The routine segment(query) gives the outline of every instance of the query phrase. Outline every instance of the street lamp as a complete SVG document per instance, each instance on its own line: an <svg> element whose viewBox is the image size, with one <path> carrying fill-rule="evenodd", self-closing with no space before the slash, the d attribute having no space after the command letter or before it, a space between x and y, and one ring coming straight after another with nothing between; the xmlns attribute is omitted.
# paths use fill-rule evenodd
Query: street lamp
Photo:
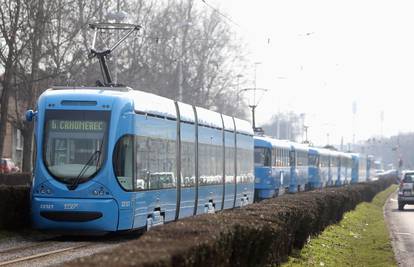
<svg viewBox="0 0 414 267"><path fill-rule="evenodd" d="M237 91L241 90L240 89L239 86L240 88L240 78L245 77L241 74L239 74L235 77L237 77Z"/></svg>
<svg viewBox="0 0 414 267"><path fill-rule="evenodd" d="M117 23L120 23L125 21L128 20L129 16L128 13L125 12L120 10L120 2L121 1L117 0L117 7L116 12L110 12L107 14L107 18L109 21L113 21ZM115 54L114 59L115 57L114 64L114 83L117 84L118 82L118 74L119 70L118 63L118 54L117 52L113 53ZM118 41L119 39L119 33L117 30L116 37Z"/></svg>
<svg viewBox="0 0 414 267"><path fill-rule="evenodd" d="M183 60L185 51L185 47L186 37L188 33L188 27L192 25L191 22L184 22L180 24L179 23L178 27L183 29L183 33L181 41L181 48L178 63L178 99L179 101L183 101L183 89L182 85L183 81L183 70L182 72L183 64Z"/></svg>
<svg viewBox="0 0 414 267"><path fill-rule="evenodd" d="M255 62L254 65L255 63L254 74L254 89L255 87L253 98L253 105L256 101L255 100L256 94L256 90L257 86L256 82L257 78L257 65L259 65L262 63L260 62Z"/></svg>

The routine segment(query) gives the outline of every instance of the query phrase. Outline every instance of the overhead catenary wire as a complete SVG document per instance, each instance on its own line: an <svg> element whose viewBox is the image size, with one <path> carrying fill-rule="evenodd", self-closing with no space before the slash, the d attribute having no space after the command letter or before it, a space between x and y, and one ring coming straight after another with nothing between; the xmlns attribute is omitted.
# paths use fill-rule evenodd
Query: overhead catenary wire
<svg viewBox="0 0 414 267"><path fill-rule="evenodd" d="M228 21L240 28L242 28L241 25L240 25L227 15L221 12L216 8L210 4L205 0L201 0L204 4L221 16L227 20Z"/></svg>

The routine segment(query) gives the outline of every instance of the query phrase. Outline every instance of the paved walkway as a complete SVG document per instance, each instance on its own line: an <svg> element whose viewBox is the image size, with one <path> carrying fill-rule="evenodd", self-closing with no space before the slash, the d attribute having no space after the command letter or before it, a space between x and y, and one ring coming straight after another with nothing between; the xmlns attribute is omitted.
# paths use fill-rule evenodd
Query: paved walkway
<svg viewBox="0 0 414 267"><path fill-rule="evenodd" d="M384 207L384 216L389 228L390 234L392 240L392 244L397 262L399 266L404 266L410 267L414 266L414 205L406 205L403 212L398 210L397 190L389 197Z"/></svg>

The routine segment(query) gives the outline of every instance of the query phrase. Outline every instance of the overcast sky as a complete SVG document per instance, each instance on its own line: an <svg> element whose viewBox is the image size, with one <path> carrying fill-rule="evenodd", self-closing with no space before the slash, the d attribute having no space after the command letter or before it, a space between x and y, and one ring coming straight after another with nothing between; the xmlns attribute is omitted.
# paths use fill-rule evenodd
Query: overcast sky
<svg viewBox="0 0 414 267"><path fill-rule="evenodd" d="M262 62L257 65L257 86L270 89L259 104L256 121L260 124L269 120L271 115L279 111L293 111L297 113L306 113L306 123L309 127L309 138L318 145L326 144L328 132L330 143L339 144L343 135L345 144L352 141L352 129L353 121L352 102L356 102L357 107L355 132L357 140L362 140L381 133L381 110L384 114L383 135L388 136L404 132L414 131L414 96L414 2L397 0L349 0L345 1L285 0L257 0L253 1L241 0L205 0L211 5L219 8L235 22L230 23L248 45L250 62ZM241 87L253 87L254 70L247 79Z"/></svg>

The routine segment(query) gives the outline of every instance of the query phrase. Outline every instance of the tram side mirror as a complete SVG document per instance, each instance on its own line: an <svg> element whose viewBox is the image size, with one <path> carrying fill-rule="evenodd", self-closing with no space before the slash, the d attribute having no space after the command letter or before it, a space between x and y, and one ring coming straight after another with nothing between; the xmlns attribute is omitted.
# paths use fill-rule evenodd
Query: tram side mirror
<svg viewBox="0 0 414 267"><path fill-rule="evenodd" d="M36 115L37 115L37 111L29 110L27 110L25 114L25 117L27 122L31 122Z"/></svg>

